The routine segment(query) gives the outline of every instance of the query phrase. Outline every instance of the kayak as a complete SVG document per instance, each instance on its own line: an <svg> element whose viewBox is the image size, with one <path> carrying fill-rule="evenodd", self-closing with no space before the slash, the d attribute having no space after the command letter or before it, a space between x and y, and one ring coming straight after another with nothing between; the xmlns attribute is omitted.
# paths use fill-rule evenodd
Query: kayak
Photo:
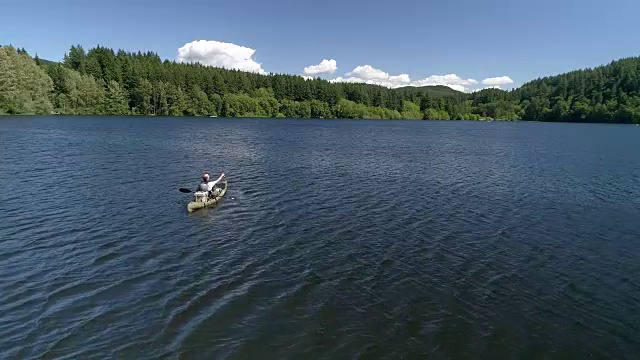
<svg viewBox="0 0 640 360"><path fill-rule="evenodd" d="M187 208L189 212L193 212L197 210L205 208L214 206L223 198L227 191L227 181L226 179L221 184L220 183L221 187L213 189L213 196L211 197L208 196L207 192L203 192L199 191L194 193L194 200L188 203Z"/></svg>

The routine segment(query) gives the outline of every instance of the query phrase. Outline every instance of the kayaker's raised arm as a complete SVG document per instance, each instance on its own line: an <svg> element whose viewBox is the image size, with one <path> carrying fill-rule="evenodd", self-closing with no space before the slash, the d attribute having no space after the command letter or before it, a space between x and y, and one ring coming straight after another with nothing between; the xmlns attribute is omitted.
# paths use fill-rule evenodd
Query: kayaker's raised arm
<svg viewBox="0 0 640 360"><path fill-rule="evenodd" d="M208 182L209 188L210 189L214 186L224 178L225 174L223 173L218 179L212 182Z"/></svg>

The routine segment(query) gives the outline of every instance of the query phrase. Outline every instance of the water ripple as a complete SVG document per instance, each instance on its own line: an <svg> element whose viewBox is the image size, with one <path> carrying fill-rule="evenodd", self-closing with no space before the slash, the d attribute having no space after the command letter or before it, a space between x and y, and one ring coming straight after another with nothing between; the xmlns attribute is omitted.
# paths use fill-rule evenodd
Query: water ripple
<svg viewBox="0 0 640 360"><path fill-rule="evenodd" d="M330 121L247 119L46 118L7 118L0 122L0 147L4 156L0 166L0 246L0 358L133 358L137 359L212 358L432 358L436 359L589 358L634 359L640 351L639 214L640 157L636 157L640 134L624 126L517 123ZM195 187L202 170L228 173L229 193L217 208L189 214L184 209L190 196L177 192L178 187Z"/></svg>

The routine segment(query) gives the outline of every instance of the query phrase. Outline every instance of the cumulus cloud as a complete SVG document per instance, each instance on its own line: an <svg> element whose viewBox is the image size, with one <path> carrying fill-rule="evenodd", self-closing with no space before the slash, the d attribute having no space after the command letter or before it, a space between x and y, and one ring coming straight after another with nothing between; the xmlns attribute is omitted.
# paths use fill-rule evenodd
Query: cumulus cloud
<svg viewBox="0 0 640 360"><path fill-rule="evenodd" d="M484 79L481 84L488 85L494 85L492 86L499 85L504 85L511 84L514 82L510 77L506 76L502 76L500 77L496 77Z"/></svg>
<svg viewBox="0 0 640 360"><path fill-rule="evenodd" d="M446 86L458 91L467 92L469 87L477 84L479 81L472 79L465 79L455 74L447 74L445 75L433 75L421 80L414 81L412 84L414 86Z"/></svg>
<svg viewBox="0 0 640 360"><path fill-rule="evenodd" d="M389 74L381 70L374 68L369 65L359 66L350 72L345 75L366 80L386 80L389 78Z"/></svg>
<svg viewBox="0 0 640 360"><path fill-rule="evenodd" d="M392 76L382 70L374 68L368 64L363 66L359 66L350 72L346 74L347 78L339 77L329 81L331 82L364 83L377 85L394 88L410 85L411 81L408 74L403 74Z"/></svg>
<svg viewBox="0 0 640 360"><path fill-rule="evenodd" d="M475 85L479 81L472 79L465 79L455 74L449 74L445 75L433 75L424 79L420 80L414 82L416 86L432 86L436 85L455 86L462 86L462 87Z"/></svg>
<svg viewBox="0 0 640 360"><path fill-rule="evenodd" d="M402 75L393 76L389 76L389 79L388 79L391 83L408 84L411 82L410 78L408 74L400 74Z"/></svg>
<svg viewBox="0 0 640 360"><path fill-rule="evenodd" d="M402 74L393 76L379 69L374 68L368 64L363 66L359 66L347 74L347 78L339 77L329 81L334 82L363 83L379 85L391 88L396 88L406 86L434 86L438 85L447 86L455 90L463 92L468 92L470 87L478 84L478 81L473 79L465 79L455 74L439 75L434 75L421 80L411 81L409 74Z"/></svg>
<svg viewBox="0 0 640 360"><path fill-rule="evenodd" d="M346 78L338 77L334 79L330 79L329 82L334 83L341 83L339 82L348 83L361 83L365 82L363 80L351 77L352 78Z"/></svg>
<svg viewBox="0 0 640 360"><path fill-rule="evenodd" d="M311 76L304 76L303 74L302 78L304 78L306 80L311 80L315 78Z"/></svg>
<svg viewBox="0 0 640 360"><path fill-rule="evenodd" d="M331 60L323 59L320 64L307 67L304 68L304 74L309 75L313 75L326 74L335 73L337 70L337 64L336 60L332 59Z"/></svg>
<svg viewBox="0 0 640 360"><path fill-rule="evenodd" d="M177 62L186 63L193 63L197 62L205 65L245 71L251 72L264 73L263 67L252 58L256 50L239 45L211 40L200 40L187 43L178 50Z"/></svg>

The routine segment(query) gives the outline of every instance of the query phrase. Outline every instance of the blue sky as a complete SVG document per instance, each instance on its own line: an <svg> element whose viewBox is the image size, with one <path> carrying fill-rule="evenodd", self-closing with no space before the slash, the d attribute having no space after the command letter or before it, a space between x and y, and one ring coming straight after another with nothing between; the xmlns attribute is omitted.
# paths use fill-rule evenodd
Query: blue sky
<svg viewBox="0 0 640 360"><path fill-rule="evenodd" d="M637 18L640 13L640 0L591 1L563 0L514 1L498 0L395 0L391 1L371 0L301 0L175 1L159 0L69 1L31 0L4 2L0 27L0 44L11 43L47 59L60 60L71 44L81 44L87 49L97 44L134 51L154 50L163 58L177 59L179 48L195 40L208 40L234 44L255 50L251 57L264 71L302 74L305 67L318 64L324 59L337 61L337 71L320 75L328 79L379 79L378 74L410 76L412 82L431 77L455 74L462 80L475 79L476 83L464 83L465 90L483 87L482 79L506 76L513 80L512 84L502 84L501 88L511 88L534 78L597 65L619 58L640 55L640 41ZM216 53L219 44L207 43ZM388 81L407 81L396 77Z"/></svg>

